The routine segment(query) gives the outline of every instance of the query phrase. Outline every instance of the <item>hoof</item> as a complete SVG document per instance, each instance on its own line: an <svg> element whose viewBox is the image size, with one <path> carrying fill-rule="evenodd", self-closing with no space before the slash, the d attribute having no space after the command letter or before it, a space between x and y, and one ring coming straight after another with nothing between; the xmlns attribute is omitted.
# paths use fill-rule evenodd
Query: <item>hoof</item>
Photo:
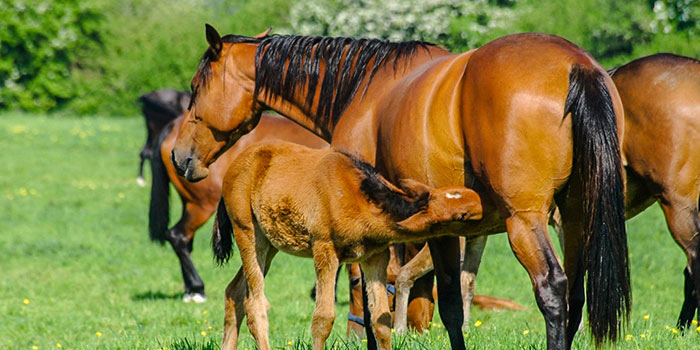
<svg viewBox="0 0 700 350"><path fill-rule="evenodd" d="M141 187L145 187L146 183L143 177L138 177L136 181L139 186Z"/></svg>
<svg viewBox="0 0 700 350"><path fill-rule="evenodd" d="M198 293L185 293L183 297L183 302L188 303L192 302L195 303L202 303L206 302L207 299L205 295Z"/></svg>

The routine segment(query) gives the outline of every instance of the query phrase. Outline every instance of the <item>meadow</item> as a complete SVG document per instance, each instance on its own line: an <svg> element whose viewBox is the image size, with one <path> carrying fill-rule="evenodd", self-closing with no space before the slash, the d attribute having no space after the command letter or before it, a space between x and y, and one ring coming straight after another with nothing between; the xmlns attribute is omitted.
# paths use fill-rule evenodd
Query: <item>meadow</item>
<svg viewBox="0 0 700 350"><path fill-rule="evenodd" d="M176 257L170 248L149 242L147 230L149 187L138 187L135 181L140 147L146 136L142 118L55 117L9 113L0 116L0 146L3 172L0 182L0 349L218 349L223 330L223 290L240 265L237 252L227 266L216 267L209 248L211 221L200 230L195 240L193 258L204 281L209 299L204 305L182 303L182 280ZM633 306L628 327L622 333L620 343L612 348L629 349L690 349L700 345L700 327L684 333L674 327L681 303L685 258L668 233L660 209L655 205L628 223L633 292ZM476 292L511 299L529 308L522 312L473 310L466 337L467 349L545 349L544 320L536 307L529 279L511 252L505 234L490 237L477 281ZM314 278L312 261L279 254L266 280L266 292L271 305L269 314L271 341L274 349L310 349L310 320L314 302L308 297ZM365 347L362 342L345 340L348 303L348 283L344 270L339 281L336 324L328 348L353 349ZM447 349L446 333L436 314L435 322L427 333L394 337L394 349ZM578 335L573 348L593 350L594 346L585 327ZM254 341L244 327L240 349L254 349ZM179 202L172 192L172 220L179 218Z"/></svg>

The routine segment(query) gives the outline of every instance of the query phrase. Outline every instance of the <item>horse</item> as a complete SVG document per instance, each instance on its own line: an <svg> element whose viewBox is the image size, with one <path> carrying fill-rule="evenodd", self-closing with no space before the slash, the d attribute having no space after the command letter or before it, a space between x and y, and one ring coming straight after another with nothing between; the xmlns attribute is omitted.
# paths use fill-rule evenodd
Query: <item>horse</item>
<svg viewBox="0 0 700 350"><path fill-rule="evenodd" d="M145 182L143 175L143 166L146 159L152 160L155 138L159 135L161 130L170 122L183 114L190 101L191 96L189 92L170 89L162 89L141 95L137 100L142 103L142 112L146 121L147 139L140 153L140 161L137 182L140 186L144 186Z"/></svg>
<svg viewBox="0 0 700 350"><path fill-rule="evenodd" d="M484 248L485 236L506 231L514 254L530 276L537 304L545 319L549 349L569 349L582 315L585 281L590 330L595 342L616 341L630 309L630 286L624 210L624 175L620 146L624 129L622 105L615 86L605 70L586 51L558 36L539 34L517 34L501 37L479 48L457 55L425 42L390 42L381 40L284 35L271 36L266 33L253 37L229 35L222 38L213 27L206 25L207 47L192 81L193 100L189 117L181 124L179 136L171 156L179 173L194 182L208 176L208 166L224 151L257 125L261 111L272 109L321 136L335 147L374 165L390 182L406 177L432 186L463 185L474 189L483 199L484 219L463 224L455 234L467 236L478 251ZM428 241L435 265L440 313L453 349L464 349L458 238L446 236ZM565 234L564 269L560 265L547 232L547 219L556 202L562 213ZM386 342L390 316L372 317L384 323L368 340L368 346Z"/></svg>
<svg viewBox="0 0 700 350"><path fill-rule="evenodd" d="M700 220L698 212L700 197L700 124L700 61L691 58L669 54L658 54L638 59L610 71L622 99L625 111L625 141L623 147L627 177L626 218L633 217L657 201L661 206L671 235L687 256L687 266L683 271L685 279L684 300L678 320L678 326L685 329L690 326L700 303Z"/></svg>
<svg viewBox="0 0 700 350"><path fill-rule="evenodd" d="M688 263L684 271L684 299L677 322L679 328L685 329L691 325L700 304L700 244L700 220L697 215L700 198L700 156L696 151L700 146L696 132L700 129L700 61L687 57L666 53L661 53L637 59L608 71L617 88L623 103L625 112L625 141L622 146L625 163L627 188L626 197L626 219L631 219L657 201L661 207L672 237L685 253ZM405 301L400 301L404 292L401 281L414 279L431 270L430 251L424 249L400 271L397 285L396 318L397 333L406 328ZM560 214L555 210L551 223L560 238L560 243L564 241ZM463 295L465 320L468 316L471 302L468 295ZM480 254L472 257L480 259Z"/></svg>
<svg viewBox="0 0 700 350"><path fill-rule="evenodd" d="M212 237L214 254L221 264L230 258L234 239L241 257L242 267L227 289L235 298L226 302L226 321L222 349L236 348L244 307L248 327L260 350L269 350L267 310L270 306L264 294L264 278L278 250L297 256L313 258L316 273L317 295L311 326L314 350L322 350L334 323L335 275L341 263L360 262L365 274L374 277L367 287L373 318L385 317L389 310L386 292L386 273L389 260L387 249L391 242L421 240L445 232L434 228L455 222L481 219L482 210L479 197L474 191L462 186L434 188L412 180L403 180L398 188L378 174L372 166L349 155L332 149L317 150L291 143L278 141L251 147L242 152L224 176L222 198L217 211L216 224ZM391 350L390 340L379 344L381 349Z"/></svg>
<svg viewBox="0 0 700 350"><path fill-rule="evenodd" d="M171 162L163 161L171 153L182 117L177 119L166 126L154 144L156 151L151 163L153 175L149 214L149 230L151 239L161 243L170 242L179 260L184 282L184 290L183 301L199 303L206 301L205 286L190 257L193 239L196 232L214 213L221 195L221 185L224 172L242 150L258 143L271 140L284 140L301 144L314 148L324 148L328 146L324 141L285 118L266 112L261 118L259 127L245 137L231 149L223 154L211 167L212 176L198 183L191 183L177 175ZM169 229L169 198L170 192L169 183L173 184L179 195L182 203L182 214L180 220Z"/></svg>

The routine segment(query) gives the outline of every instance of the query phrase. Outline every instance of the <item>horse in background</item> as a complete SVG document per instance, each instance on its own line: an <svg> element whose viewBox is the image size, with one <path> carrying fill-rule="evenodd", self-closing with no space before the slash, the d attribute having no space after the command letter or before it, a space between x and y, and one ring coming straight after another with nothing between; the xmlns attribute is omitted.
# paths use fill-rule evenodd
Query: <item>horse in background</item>
<svg viewBox="0 0 700 350"><path fill-rule="evenodd" d="M170 122L183 114L187 108L189 104L191 96L190 92L171 89L162 89L141 95L138 100L142 105L142 112L145 119L147 134L147 139L140 153L140 161L137 182L141 187L145 186L145 181L143 177L143 166L146 159L152 160L155 139L162 129Z"/></svg>
<svg viewBox="0 0 700 350"><path fill-rule="evenodd" d="M200 303L206 301L204 285L190 257L193 247L192 243L195 233L214 213L221 194L221 185L224 172L238 155L246 148L259 143L272 140L282 140L298 143L313 148L325 148L329 145L308 131L285 118L266 112L261 118L259 128L242 138L240 142L223 154L211 167L212 176L200 182L192 183L177 174L169 159L182 118L175 119L164 128L154 144L155 151L151 163L153 173L149 214L149 230L151 239L160 243L169 242L173 248L179 260L184 281L185 292L182 301ZM182 216L175 225L169 228L170 214L170 206L169 202L170 190L169 184L173 184L179 195L182 203Z"/></svg>
<svg viewBox="0 0 700 350"><path fill-rule="evenodd" d="M387 249L391 242L422 240L442 233L436 227L457 222L481 219L482 211L479 196L473 191L462 186L435 188L410 180L403 180L398 188L378 174L373 167L349 155L332 149L318 150L286 142L274 142L248 148L235 161L225 174L222 199L219 205L212 243L216 258L223 263L231 256L234 239L243 264L227 289L226 311L222 349L236 349L244 307L248 327L260 350L269 350L267 311L270 306L264 294L264 278L278 249L294 256L313 257L317 280L317 296L311 327L314 350L322 350L335 321L334 302L336 272L341 263L360 262L365 275L372 276L367 288L374 330L382 327L389 309L386 293L386 278L389 255ZM378 343L382 350L391 350L390 338Z"/></svg>

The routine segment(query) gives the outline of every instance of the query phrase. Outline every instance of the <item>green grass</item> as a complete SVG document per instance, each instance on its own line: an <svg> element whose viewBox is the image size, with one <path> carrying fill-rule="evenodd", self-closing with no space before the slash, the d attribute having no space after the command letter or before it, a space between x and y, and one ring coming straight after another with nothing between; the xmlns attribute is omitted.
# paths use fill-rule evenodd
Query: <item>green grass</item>
<svg viewBox="0 0 700 350"><path fill-rule="evenodd" d="M57 349L57 344L66 349L217 349L221 338L223 314L223 290L240 265L237 253L227 267L215 267L208 247L211 222L201 229L195 243L194 260L206 284L209 302L198 305L181 303L182 281L176 257L170 248L150 243L147 234L148 188L139 188L135 182L139 149L145 136L142 119L87 118L79 119L10 114L0 116L0 148L3 172L0 183L0 349ZM700 342L700 336L694 328L687 335L675 334L667 328L674 326L681 303L684 256L669 236L660 210L655 206L628 223L634 301L629 325L618 348L630 349L693 348ZM545 348L544 322L535 304L529 279L510 251L505 235L490 237L477 283L477 292L512 299L528 307L526 312L487 312L475 308L471 322L481 322L466 334L467 347L480 349ZM307 295L313 283L312 261L281 254L274 262L266 284L270 304L270 335L274 349L309 349L309 328L313 304ZM424 335L411 334L393 339L395 348L418 349L447 348L446 333L436 318L436 325ZM362 348L364 343L345 340L348 278L340 278L336 326L328 343L335 348ZM578 334L575 349L593 349L588 332L584 330ZM253 349L255 344L245 328L240 349ZM173 220L179 216L178 200L173 199ZM623 340L628 333L632 340Z"/></svg>

